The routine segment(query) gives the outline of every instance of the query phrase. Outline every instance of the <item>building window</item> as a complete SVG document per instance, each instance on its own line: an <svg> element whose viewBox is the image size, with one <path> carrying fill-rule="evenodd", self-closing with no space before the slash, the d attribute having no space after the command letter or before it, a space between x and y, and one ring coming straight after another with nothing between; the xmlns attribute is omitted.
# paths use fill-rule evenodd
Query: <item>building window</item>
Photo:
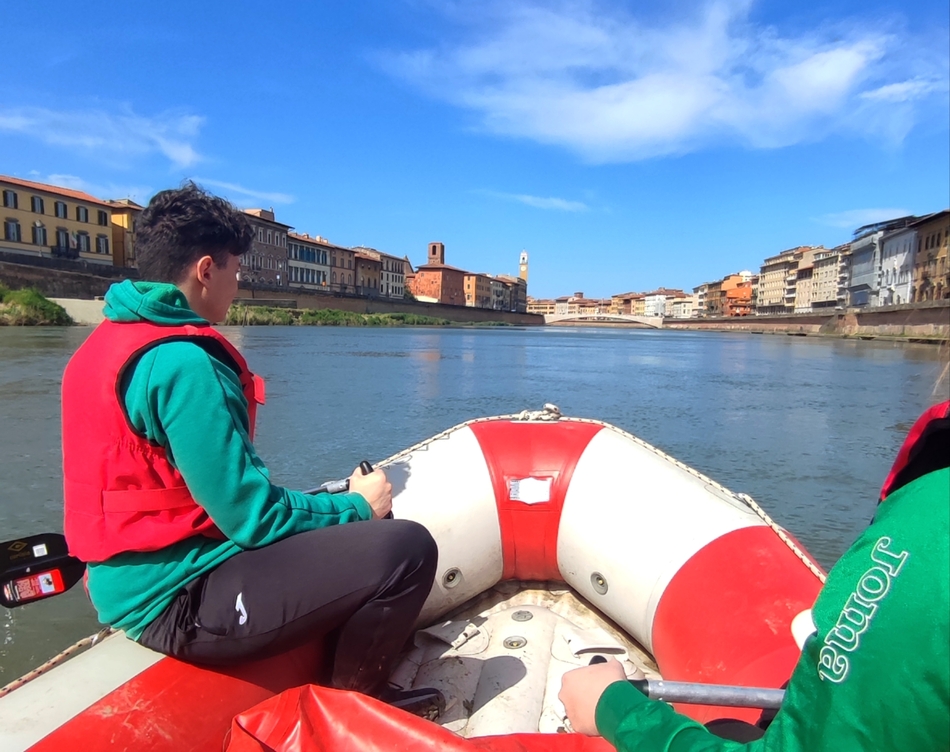
<svg viewBox="0 0 950 752"><path fill-rule="evenodd" d="M76 206L76 219L81 222L88 223L88 208L81 206Z"/></svg>
<svg viewBox="0 0 950 752"><path fill-rule="evenodd" d="M109 240L107 236L99 234L96 238L96 252L102 254L109 254Z"/></svg>
<svg viewBox="0 0 950 752"><path fill-rule="evenodd" d="M41 225L34 225L32 229L32 239L34 244L40 246L47 246L47 235L46 228Z"/></svg>
<svg viewBox="0 0 950 752"><path fill-rule="evenodd" d="M109 226L109 219L108 212L99 209L98 214L98 226Z"/></svg>
<svg viewBox="0 0 950 752"><path fill-rule="evenodd" d="M13 219L7 219L4 223L4 236L7 241L20 242L21 240L21 236L20 225L18 221Z"/></svg>
<svg viewBox="0 0 950 752"><path fill-rule="evenodd" d="M63 228L57 228L56 233L56 246L61 249L68 249L70 245L69 238L69 234L67 230Z"/></svg>
<svg viewBox="0 0 950 752"><path fill-rule="evenodd" d="M36 196L31 196L31 208L33 213L44 214L44 202L42 197Z"/></svg>
<svg viewBox="0 0 950 752"><path fill-rule="evenodd" d="M55 214L56 218L67 218L67 206L65 202L60 201L56 201L54 206Z"/></svg>
<svg viewBox="0 0 950 752"><path fill-rule="evenodd" d="M77 247L80 252L90 252L90 239L88 233L84 232L77 232Z"/></svg>
<svg viewBox="0 0 950 752"><path fill-rule="evenodd" d="M263 242L263 229L259 227L258 234L258 238L259 242Z"/></svg>
<svg viewBox="0 0 950 752"><path fill-rule="evenodd" d="M18 205L17 195L15 191L9 190L3 190L3 207L17 209Z"/></svg>

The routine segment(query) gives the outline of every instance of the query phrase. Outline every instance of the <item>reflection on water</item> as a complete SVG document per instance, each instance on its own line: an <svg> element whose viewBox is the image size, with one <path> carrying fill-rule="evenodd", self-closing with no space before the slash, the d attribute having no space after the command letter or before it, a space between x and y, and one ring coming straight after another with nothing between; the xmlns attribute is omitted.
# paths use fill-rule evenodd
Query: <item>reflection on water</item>
<svg viewBox="0 0 950 752"><path fill-rule="evenodd" d="M637 435L737 491L748 492L784 526L791 530L826 567L832 564L873 515L878 490L907 428L928 403L939 371L936 347L739 334L602 329L460 330L250 327L223 329L268 383L268 403L260 414L257 444L276 481L303 489L350 473L362 458L377 461L453 425L477 416L512 413L554 402L564 414L602 419ZM59 445L59 377L69 356L91 330L6 328L0 334L0 539L61 528L61 461ZM0 683L15 677L98 626L80 588L68 594L15 611L0 611ZM637 479L620 476L620 482L636 485Z"/></svg>

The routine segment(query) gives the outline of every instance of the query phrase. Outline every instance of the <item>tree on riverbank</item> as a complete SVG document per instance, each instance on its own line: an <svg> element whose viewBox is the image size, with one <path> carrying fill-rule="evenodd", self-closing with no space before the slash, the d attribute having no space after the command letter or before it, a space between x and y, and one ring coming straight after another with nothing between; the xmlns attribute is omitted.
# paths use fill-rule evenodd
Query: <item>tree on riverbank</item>
<svg viewBox="0 0 950 752"><path fill-rule="evenodd" d="M61 306L47 299L36 288L26 288L18 290L11 290L0 284L0 325L54 326L66 326L74 324L72 319Z"/></svg>
<svg viewBox="0 0 950 752"><path fill-rule="evenodd" d="M331 309L291 309L261 306L231 305L225 325L286 325L384 327L417 326L507 326L506 322L490 322L471 324L462 324L441 318L409 313L364 314Z"/></svg>

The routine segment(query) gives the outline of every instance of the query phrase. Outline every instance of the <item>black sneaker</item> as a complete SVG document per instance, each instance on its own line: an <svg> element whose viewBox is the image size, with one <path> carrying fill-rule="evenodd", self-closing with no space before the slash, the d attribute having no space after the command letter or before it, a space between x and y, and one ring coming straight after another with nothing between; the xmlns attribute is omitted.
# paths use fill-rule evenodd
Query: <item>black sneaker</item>
<svg viewBox="0 0 950 752"><path fill-rule="evenodd" d="M445 708L445 699L440 691L430 688L422 688L410 690L405 690L388 684L376 697L379 701L413 714L434 721L441 715Z"/></svg>

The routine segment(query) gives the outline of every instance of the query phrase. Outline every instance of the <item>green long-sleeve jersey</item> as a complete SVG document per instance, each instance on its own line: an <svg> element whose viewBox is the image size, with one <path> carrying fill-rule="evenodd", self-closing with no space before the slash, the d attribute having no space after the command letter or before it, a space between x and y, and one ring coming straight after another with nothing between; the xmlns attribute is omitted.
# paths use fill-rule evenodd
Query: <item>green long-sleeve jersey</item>
<svg viewBox="0 0 950 752"><path fill-rule="evenodd" d="M625 681L610 685L597 703L596 716L598 730L622 752L726 752L739 749L760 752L850 752L860 750L880 750L890 752L947 752L950 744L950 468L927 474L892 493L879 507L877 517L832 570L812 612L818 632L808 640L788 686L784 703L763 738L745 745L720 739L662 702L650 701Z"/></svg>
<svg viewBox="0 0 950 752"><path fill-rule="evenodd" d="M167 607L182 586L244 550L262 547L291 535L321 527L371 518L373 512L362 496L357 493L308 495L274 485L250 441L247 404L236 372L195 343L175 340L148 349L126 372L118 391L132 427L151 442L165 448L168 459L182 475L190 492L226 537L225 541L196 536L154 552L127 552L88 566L88 589L101 621L123 630L134 639ZM175 326L206 323L190 309L183 294L174 285L126 281L112 286L106 296L105 315L118 323L142 321Z"/></svg>

